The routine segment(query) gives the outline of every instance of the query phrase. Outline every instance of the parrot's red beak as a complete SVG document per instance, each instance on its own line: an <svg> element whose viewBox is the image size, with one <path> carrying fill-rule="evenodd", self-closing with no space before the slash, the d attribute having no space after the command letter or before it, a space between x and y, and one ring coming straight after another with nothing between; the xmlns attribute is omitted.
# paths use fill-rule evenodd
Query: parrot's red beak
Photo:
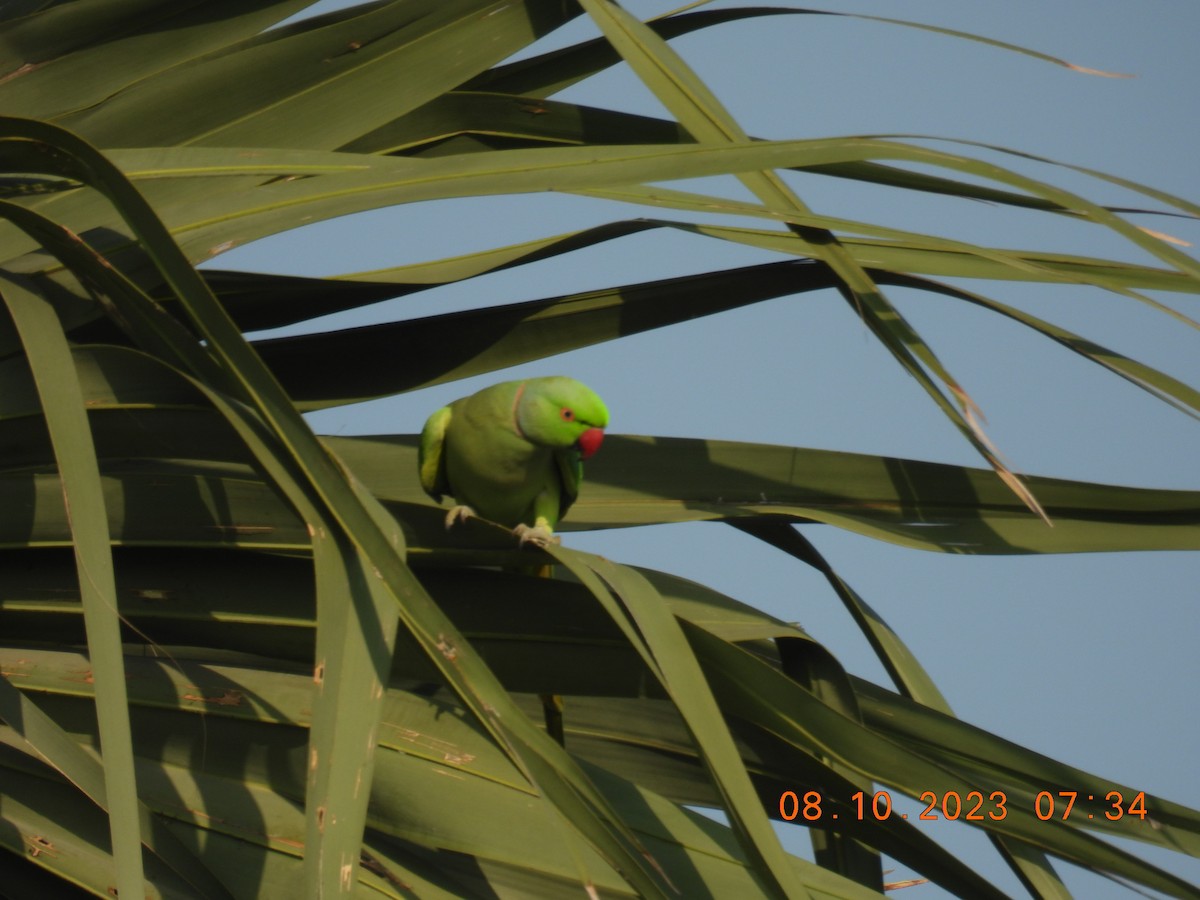
<svg viewBox="0 0 1200 900"><path fill-rule="evenodd" d="M582 459L588 459L599 449L604 437L604 432L601 428L593 427L582 433L579 438L576 445L580 452Z"/></svg>

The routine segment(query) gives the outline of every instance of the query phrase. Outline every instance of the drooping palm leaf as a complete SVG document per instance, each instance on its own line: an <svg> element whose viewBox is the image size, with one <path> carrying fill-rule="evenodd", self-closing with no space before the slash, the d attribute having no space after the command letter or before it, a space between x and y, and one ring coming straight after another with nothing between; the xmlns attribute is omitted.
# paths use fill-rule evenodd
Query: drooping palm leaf
<svg viewBox="0 0 1200 900"><path fill-rule="evenodd" d="M1144 490L1031 477L1026 482L1056 524L1048 530L991 471L748 443L612 436L594 462L567 528L727 520L820 567L878 648L899 693L855 678L805 633L692 583L555 548L570 574L535 579L493 568L530 562L501 529L479 521L450 533L417 484L411 435L316 439L298 412L412 390L775 297L849 284L889 347L953 385L921 338L873 303L877 285L904 285L981 306L1020 322L1190 414L1200 409L1195 388L1045 320L923 275L1085 284L1154 302L1143 290L1200 291L1197 263L1097 202L972 156L974 144L937 149L907 137L753 142L659 39L720 23L814 10L751 9L674 14L645 28L606 2L586 3L615 38L496 65L581 12L556 0L381 0L263 31L308 4L78 1L5 7L0 93L6 113L65 124L106 151L43 123L6 119L0 137L0 275L19 322L0 322L0 804L5 885L33 883L28 862L94 893L142 891L170 896L334 896L362 889L388 896L878 896L882 852L960 896L999 896L998 889L902 819L854 821L849 795L876 782L903 792L1005 790L1012 818L982 823L1044 896L1064 893L1043 853L1177 896L1198 896L1184 881L1093 837L1093 830L1197 855L1200 813L1149 797L1153 829L1127 821L1040 822L1031 803L1039 791L1120 787L952 719L937 688L876 612L798 538L790 522L824 522L913 547L956 553L1080 552L1109 549L1197 549L1200 501L1195 492ZM514 246L499 226L491 251L326 280L197 271L192 266L231 247L309 222L400 203L550 190L683 210L690 220L624 221ZM411 320L248 343L241 332L287 324L574 251L666 227L805 259L602 290ZM1170 268L979 245L808 211L773 172L784 168L1004 204L1105 226ZM641 69L683 125L546 99L625 55ZM766 823L801 778L843 815L814 827L818 866L787 856ZM659 187L656 182L732 172L760 189L756 204ZM565 750L532 725L540 693L567 694ZM789 224L778 232L707 222L718 211ZM1192 216L1195 204L1122 179L1108 180ZM683 803L725 809L732 828L700 818Z"/></svg>

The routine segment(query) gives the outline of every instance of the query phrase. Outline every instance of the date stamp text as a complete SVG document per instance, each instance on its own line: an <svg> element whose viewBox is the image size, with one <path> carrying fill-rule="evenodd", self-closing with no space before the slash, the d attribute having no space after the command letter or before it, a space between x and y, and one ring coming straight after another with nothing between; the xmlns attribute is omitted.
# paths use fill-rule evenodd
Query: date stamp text
<svg viewBox="0 0 1200 900"><path fill-rule="evenodd" d="M1128 816L1145 820L1147 816L1145 792L1139 792L1129 799L1116 789L1100 796L1068 790L1051 791L1045 790L1037 793L1032 802L1032 812L1040 821L1103 818L1114 822ZM814 790L803 792L789 790L781 793L779 800L779 814L785 821L829 822L840 818L883 821L893 817L892 795L885 790L868 795L862 791L855 792L844 802L837 802ZM914 817L922 821L939 820L980 822L1004 820L1012 807L1007 792L996 790L986 794L981 791L970 791L963 795L956 791L923 791L919 798L925 808ZM901 819L911 818L908 813L898 813Z"/></svg>

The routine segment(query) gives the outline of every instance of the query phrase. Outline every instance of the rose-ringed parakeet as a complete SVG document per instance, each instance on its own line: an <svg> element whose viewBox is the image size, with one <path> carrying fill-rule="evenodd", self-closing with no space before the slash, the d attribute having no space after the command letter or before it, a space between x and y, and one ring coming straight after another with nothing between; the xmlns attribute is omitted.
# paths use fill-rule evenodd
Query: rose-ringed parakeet
<svg viewBox="0 0 1200 900"><path fill-rule="evenodd" d="M552 540L555 527L578 496L584 461L599 448L609 416L603 401L588 387L569 377L551 376L500 383L453 402L432 414L422 430L419 451L419 470L422 488L439 502L443 494L453 495L456 505L447 516L446 526L474 514L514 529L521 540L544 546Z"/></svg>
<svg viewBox="0 0 1200 900"><path fill-rule="evenodd" d="M592 390L572 378L553 376L501 383L455 401L431 415L423 428L419 448L419 471L422 487L439 503L443 494L452 494L457 505L446 515L446 528L474 513L514 529L523 544L527 541L543 546L553 540L553 531L577 496L582 478L582 461L599 449L609 414L603 402ZM547 733L561 745L564 741L562 697L542 694Z"/></svg>

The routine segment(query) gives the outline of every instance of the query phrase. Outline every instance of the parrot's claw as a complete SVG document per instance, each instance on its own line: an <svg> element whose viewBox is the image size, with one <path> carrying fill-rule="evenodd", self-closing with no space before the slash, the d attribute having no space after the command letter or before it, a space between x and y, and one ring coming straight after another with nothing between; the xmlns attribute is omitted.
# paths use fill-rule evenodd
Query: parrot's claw
<svg viewBox="0 0 1200 900"><path fill-rule="evenodd" d="M456 505L450 509L445 518L445 529L450 530L457 522L464 522L470 518L475 517L476 513L471 507L464 505Z"/></svg>
<svg viewBox="0 0 1200 900"><path fill-rule="evenodd" d="M530 543L540 548L544 548L552 544L560 544L562 540L543 525L531 526L520 524L513 529L513 533L518 537L521 546Z"/></svg>

